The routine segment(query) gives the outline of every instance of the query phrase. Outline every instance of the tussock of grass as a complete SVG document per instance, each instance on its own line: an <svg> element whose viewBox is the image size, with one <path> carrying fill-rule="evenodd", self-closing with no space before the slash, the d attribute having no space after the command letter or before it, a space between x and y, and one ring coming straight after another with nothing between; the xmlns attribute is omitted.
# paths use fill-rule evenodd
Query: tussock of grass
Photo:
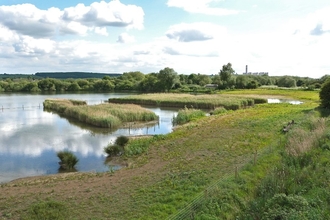
<svg viewBox="0 0 330 220"><path fill-rule="evenodd" d="M222 95L218 94L208 95L197 95L185 94L163 93L159 93L155 94L150 94L136 95L127 97L119 98L113 98L109 99L109 102L116 103L131 103L143 105L153 105L165 107L173 107L184 108L185 106L194 108L199 109L214 109L217 107L223 107L229 110L235 110L250 106L252 106L256 103L265 103L268 101L266 99L258 98L255 99L250 97L241 97L229 95Z"/></svg>
<svg viewBox="0 0 330 220"><path fill-rule="evenodd" d="M173 124L178 125L184 124L197 119L205 116L205 112L201 111L203 110L193 109L188 109L186 106L186 108L179 110L177 116L173 118Z"/></svg>
<svg viewBox="0 0 330 220"><path fill-rule="evenodd" d="M325 134L326 128L326 119L324 118L318 118L320 119L313 120L311 123L312 130L306 130L302 128L298 127L298 128L292 130L289 134L286 151L289 155L294 156L298 156L312 149L313 148L318 147L320 142Z"/></svg>
<svg viewBox="0 0 330 220"><path fill-rule="evenodd" d="M83 102L70 100L60 99L48 99L44 101L44 108L47 110L51 110L59 113L64 116L74 118L82 122L99 127L114 128L121 126L124 122L133 122L137 121L142 122L157 120L158 116L150 110L145 109L140 106L131 104L112 104L114 103L107 104L93 105L89 106L84 104Z"/></svg>

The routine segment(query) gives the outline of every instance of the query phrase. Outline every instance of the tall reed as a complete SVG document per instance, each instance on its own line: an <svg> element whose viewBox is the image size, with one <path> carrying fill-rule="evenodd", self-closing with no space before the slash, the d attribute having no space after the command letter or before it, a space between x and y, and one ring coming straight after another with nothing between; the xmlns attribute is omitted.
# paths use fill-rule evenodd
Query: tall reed
<svg viewBox="0 0 330 220"><path fill-rule="evenodd" d="M92 125L100 127L113 128L121 126L124 122L145 122L149 121L158 120L158 117L155 113L140 106L131 104L111 104L90 105L92 106L86 105L82 102L78 101L61 99L48 99L44 101L44 109L54 111L61 114L66 117L74 118L82 122Z"/></svg>
<svg viewBox="0 0 330 220"><path fill-rule="evenodd" d="M229 110L235 110L246 107L252 106L256 103L265 103L268 101L266 99L246 97L242 97L230 95L215 94L209 95L196 95L186 94L156 93L158 94L153 94L133 95L128 97L118 98L110 98L108 102L117 103L132 103L142 105L153 105L165 107L174 107L183 108L187 106L199 109L214 109L217 107L223 107Z"/></svg>

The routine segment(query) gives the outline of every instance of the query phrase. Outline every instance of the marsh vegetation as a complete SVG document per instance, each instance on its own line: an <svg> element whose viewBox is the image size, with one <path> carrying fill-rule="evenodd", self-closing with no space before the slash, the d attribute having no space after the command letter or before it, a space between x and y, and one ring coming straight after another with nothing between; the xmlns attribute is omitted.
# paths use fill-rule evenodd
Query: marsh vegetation
<svg viewBox="0 0 330 220"><path fill-rule="evenodd" d="M3 185L0 189L7 192L0 195L0 207L4 215L21 216L32 219L33 215L27 212L36 206L41 207L41 202L54 201L61 204L61 210L66 210L67 218L81 218L116 219L281 219L329 219L329 195L330 189L328 184L330 163L329 146L330 147L328 110L318 108L319 102L318 93L313 91L295 91L251 90L248 95L262 96L275 94L296 99L304 98L304 103L300 105L292 105L287 103L254 105L250 108L241 108L236 111L219 110L219 114L192 121L176 129L168 135L160 135L132 140L127 143L123 157L130 161L128 167L115 173L91 174L80 175L38 183L21 182ZM282 127L292 120L296 122L287 133L282 133ZM39 190L40 186L46 189L38 194L32 194L33 190ZM18 189L25 190L26 194L14 194ZM72 189L72 184L78 184L80 189Z"/></svg>
<svg viewBox="0 0 330 220"><path fill-rule="evenodd" d="M158 120L158 117L155 113L140 106L131 104L116 104L110 103L95 105L88 105L83 101L76 100L56 99L48 99L44 101L44 110L54 111L66 117L73 118L85 123L95 126L109 128L117 128L128 122L147 122L151 121Z"/></svg>
<svg viewBox="0 0 330 220"><path fill-rule="evenodd" d="M267 99L259 97L244 97L237 95L218 94L206 95L181 94L175 93L153 93L155 94L150 94L134 95L126 97L120 98L110 98L108 101L111 103L132 103L142 105L149 105L166 107L170 107L185 108L185 107L199 109L214 109L218 107L223 107L229 110L235 110L239 109L253 106L256 104L267 103Z"/></svg>

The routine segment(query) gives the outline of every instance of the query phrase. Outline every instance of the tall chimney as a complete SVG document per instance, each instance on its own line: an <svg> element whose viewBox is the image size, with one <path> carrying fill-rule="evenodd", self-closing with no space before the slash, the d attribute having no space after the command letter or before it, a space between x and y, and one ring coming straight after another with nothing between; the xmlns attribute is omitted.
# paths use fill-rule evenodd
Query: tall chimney
<svg viewBox="0 0 330 220"><path fill-rule="evenodd" d="M246 65L246 75L248 72L248 65Z"/></svg>

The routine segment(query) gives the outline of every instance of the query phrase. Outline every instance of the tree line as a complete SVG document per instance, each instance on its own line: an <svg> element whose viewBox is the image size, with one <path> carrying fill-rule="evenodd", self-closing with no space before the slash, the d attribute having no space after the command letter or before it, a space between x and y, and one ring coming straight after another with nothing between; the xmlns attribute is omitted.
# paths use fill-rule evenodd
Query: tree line
<svg viewBox="0 0 330 220"><path fill-rule="evenodd" d="M24 78L19 77L15 78L8 77L0 79L0 92L21 92L70 91L92 91L96 92L121 91L161 92L177 91L180 92L211 92L216 89L253 89L262 86L297 87L303 87L307 89L319 89L329 76L324 76L319 79L314 79L306 77L280 76L254 75L240 75L236 74L230 62L222 66L218 74L208 75L192 73L188 75L182 74L178 74L174 69L167 67L156 73L151 73L145 74L138 71L130 72L126 72L116 77L105 76L102 78L80 78L76 79L72 78L67 79L41 78L28 77Z"/></svg>

